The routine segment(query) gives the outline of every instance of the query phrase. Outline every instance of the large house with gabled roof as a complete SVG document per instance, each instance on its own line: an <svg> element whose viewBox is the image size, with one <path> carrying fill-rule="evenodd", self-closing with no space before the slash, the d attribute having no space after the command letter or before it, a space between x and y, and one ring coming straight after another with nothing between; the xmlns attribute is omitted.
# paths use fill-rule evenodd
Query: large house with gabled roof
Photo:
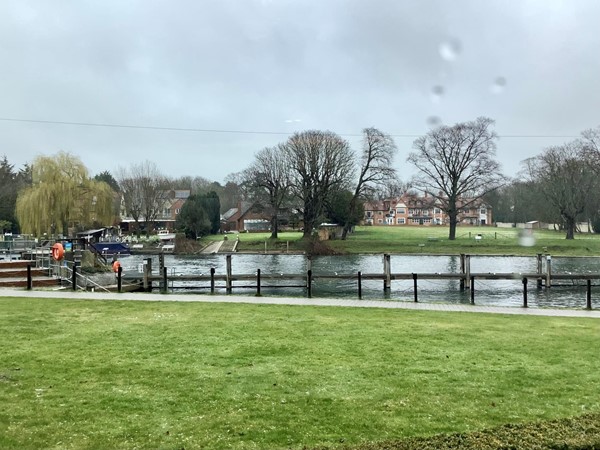
<svg viewBox="0 0 600 450"><path fill-rule="evenodd" d="M407 193L399 197L364 203L364 216L363 223L367 225L384 226L404 226L408 225L419 226L444 225L449 224L449 218L442 208L439 200L431 196L422 196L411 193ZM459 211L457 219L459 224L470 225L492 225L492 207L480 199L472 201L459 201L457 205Z"/></svg>

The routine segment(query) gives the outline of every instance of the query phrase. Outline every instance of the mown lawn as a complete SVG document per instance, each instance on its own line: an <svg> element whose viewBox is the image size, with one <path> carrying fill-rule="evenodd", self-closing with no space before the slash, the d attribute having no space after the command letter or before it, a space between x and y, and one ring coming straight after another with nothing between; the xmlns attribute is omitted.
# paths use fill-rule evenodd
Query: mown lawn
<svg viewBox="0 0 600 450"><path fill-rule="evenodd" d="M2 298L0 304L0 448L211 448L298 448L324 445L332 447L447 432L464 432L510 423L565 417L600 411L600 361L597 344L600 336L600 320L585 319L509 316L365 309L227 304L90 301Z"/></svg>
<svg viewBox="0 0 600 450"><path fill-rule="evenodd" d="M487 254L522 255L551 254L557 256L600 256L600 234L578 233L575 240L565 240L565 232L549 230L532 230L535 240L534 246L520 246L519 235L520 230L509 228L483 227L458 227L456 240L448 241L448 227L409 227L362 226L357 228L345 241L337 240L327 241L328 245L340 253L370 254L374 253L431 254ZM277 240L270 239L270 233L244 233L227 235L228 239L240 239L239 251L283 251L300 251L306 248L301 240L302 232L285 232L280 234ZM224 239L223 234L205 238L205 242ZM479 234L482 239L474 239Z"/></svg>

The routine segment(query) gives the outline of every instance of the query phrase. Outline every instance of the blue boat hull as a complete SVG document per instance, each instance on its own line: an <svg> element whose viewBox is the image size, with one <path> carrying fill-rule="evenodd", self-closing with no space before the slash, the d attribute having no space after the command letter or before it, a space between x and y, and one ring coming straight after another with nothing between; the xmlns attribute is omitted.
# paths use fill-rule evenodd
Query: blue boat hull
<svg viewBox="0 0 600 450"><path fill-rule="evenodd" d="M131 251L128 245L124 243L120 242L100 242L98 243L90 243L89 245L93 247L99 253L105 255L130 255Z"/></svg>

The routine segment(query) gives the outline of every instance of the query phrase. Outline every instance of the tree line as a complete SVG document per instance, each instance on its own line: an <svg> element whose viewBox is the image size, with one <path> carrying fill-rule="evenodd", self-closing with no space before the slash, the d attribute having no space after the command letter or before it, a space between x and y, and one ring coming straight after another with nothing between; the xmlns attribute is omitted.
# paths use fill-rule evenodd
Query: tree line
<svg viewBox="0 0 600 450"><path fill-rule="evenodd" d="M415 168L415 175L407 183L399 179L393 163L399 149L391 136L373 127L363 129L361 147L354 151L345 139L330 131L312 130L297 132L281 143L258 151L246 170L228 175L224 185L201 177L186 176L172 179L163 175L154 163L146 161L118 169L114 175L107 171L91 176L78 157L62 152L52 156L40 156L17 172L5 156L0 162L0 225L4 230L38 235L60 233L117 223L121 211L133 219L135 232L150 231L151 225L162 213L170 190L188 190L192 193L178 213L177 228L194 238L219 231L221 214L243 201L259 204L270 218L272 236L277 237L280 225L302 221L304 237L310 237L321 222L328 221L343 225L343 239L364 216L363 203L369 200L397 197L408 191L425 193L449 217L449 239L455 239L458 211L480 198L492 206L496 221L516 223L537 220L558 224L565 230L567 239L573 239L578 222L588 221L600 231L600 200L596 194L600 164L600 127L584 131L579 139L544 149L538 156L522 161L523 169L514 180L505 177L495 156L497 139L493 120L481 116L475 120L448 126L437 126L415 141L406 161Z"/></svg>

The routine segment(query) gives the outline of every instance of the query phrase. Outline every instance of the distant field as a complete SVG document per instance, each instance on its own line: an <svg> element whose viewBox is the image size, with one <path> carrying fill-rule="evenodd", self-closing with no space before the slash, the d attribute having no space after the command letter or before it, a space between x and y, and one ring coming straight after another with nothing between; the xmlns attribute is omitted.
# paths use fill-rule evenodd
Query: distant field
<svg viewBox="0 0 600 450"><path fill-rule="evenodd" d="M462 253L481 254L532 255L539 253L547 253L558 256L600 256L600 234L577 234L575 240L566 241L564 232L548 230L532 230L536 241L533 246L519 246L519 230L510 228L480 227L458 227L456 241L448 241L448 227L394 227L366 226L357 228L346 241L336 240L327 241L329 245L337 251L344 253L391 253L458 254ZM265 241L267 251L303 250L300 240L303 235L299 232L281 232L278 241L270 240L270 233L246 233L227 235L229 239L240 239L238 251L265 251ZM223 240L223 235L211 236L209 240ZM480 240L474 239L478 235L482 235Z"/></svg>
<svg viewBox="0 0 600 450"><path fill-rule="evenodd" d="M0 298L0 324L0 448L129 449L133 448L292 449L325 445L334 447L446 432L464 433L504 424L576 416L600 411L600 362L597 343L600 332L599 320L365 309L192 303L96 301Z"/></svg>

